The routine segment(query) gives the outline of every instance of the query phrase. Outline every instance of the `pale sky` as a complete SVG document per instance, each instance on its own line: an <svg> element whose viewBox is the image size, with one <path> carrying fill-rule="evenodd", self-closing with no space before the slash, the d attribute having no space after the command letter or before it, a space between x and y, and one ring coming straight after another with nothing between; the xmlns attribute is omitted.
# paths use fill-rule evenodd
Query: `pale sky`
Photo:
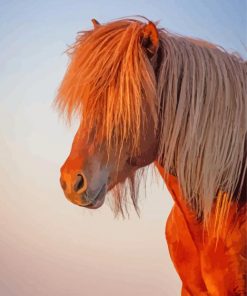
<svg viewBox="0 0 247 296"><path fill-rule="evenodd" d="M81 1L10 1L0 0L0 7L0 186L1 190L0 199L0 295L9 296L55 296L80 296L118 295L167 296L180 295L181 284L170 259L164 236L165 222L173 203L162 183L149 175L146 198L142 191L141 206L141 219L132 213L129 220L115 220L107 204L95 212L75 206L65 199L59 184L59 169L68 154L77 124L69 129L51 107L58 86L63 76L68 60L63 51L74 41L77 32L91 27L90 19L95 18L100 22L105 22L122 16L143 15L154 21L160 20L160 25L174 32L189 36L198 37L218 44L230 51L237 51L246 58L246 51L243 44L247 45L247 1L213 1L179 0L145 1L116 1L109 0Z"/></svg>

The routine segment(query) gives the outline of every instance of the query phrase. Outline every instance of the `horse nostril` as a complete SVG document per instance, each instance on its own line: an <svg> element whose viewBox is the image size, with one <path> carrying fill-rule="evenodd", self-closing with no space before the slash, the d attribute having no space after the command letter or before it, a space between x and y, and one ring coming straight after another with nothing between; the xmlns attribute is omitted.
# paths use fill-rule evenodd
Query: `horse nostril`
<svg viewBox="0 0 247 296"><path fill-rule="evenodd" d="M82 175L81 173L77 175L75 184L74 185L74 191L77 193L84 193L82 192L86 191L87 184L86 183L86 179L83 174Z"/></svg>

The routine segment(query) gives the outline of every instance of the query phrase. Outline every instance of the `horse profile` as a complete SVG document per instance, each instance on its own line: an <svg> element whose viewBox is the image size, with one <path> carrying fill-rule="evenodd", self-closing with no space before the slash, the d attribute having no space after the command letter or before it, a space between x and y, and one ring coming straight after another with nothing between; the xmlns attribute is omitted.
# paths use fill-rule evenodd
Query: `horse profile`
<svg viewBox="0 0 247 296"><path fill-rule="evenodd" d="M101 25L93 19L94 28L88 31L80 32L75 43L69 50L71 61L58 92L56 104L60 111L66 114L69 121L75 114L80 117L80 125L73 142L70 154L61 169L61 185L67 198L77 205L92 209L100 207L104 202L106 193L111 190L114 213L124 215L128 209L128 198L132 200L134 207L138 212L138 187L143 168L154 163L164 180L174 200L174 205L166 223L166 237L171 258L182 281L182 295L246 295L247 253L247 221L246 217L247 169L247 64L242 58L208 42L172 34L146 19L122 19Z"/></svg>

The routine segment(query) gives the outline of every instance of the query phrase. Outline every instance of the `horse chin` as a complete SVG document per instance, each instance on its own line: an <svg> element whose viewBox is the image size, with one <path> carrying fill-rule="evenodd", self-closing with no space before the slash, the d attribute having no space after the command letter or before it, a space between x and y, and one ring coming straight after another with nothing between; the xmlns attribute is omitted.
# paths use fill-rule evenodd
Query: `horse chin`
<svg viewBox="0 0 247 296"><path fill-rule="evenodd" d="M107 186L105 185L104 185L94 200L91 204L84 206L87 208L92 209L96 209L102 206L104 203L107 190Z"/></svg>

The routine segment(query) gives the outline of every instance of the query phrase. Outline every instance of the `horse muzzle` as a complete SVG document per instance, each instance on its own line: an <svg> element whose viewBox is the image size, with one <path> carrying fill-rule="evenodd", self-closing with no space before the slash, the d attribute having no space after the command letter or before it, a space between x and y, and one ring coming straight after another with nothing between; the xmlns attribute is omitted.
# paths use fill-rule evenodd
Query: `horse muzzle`
<svg viewBox="0 0 247 296"><path fill-rule="evenodd" d="M98 208L104 204L105 197L107 190L107 185L105 184L96 190L91 190L88 184L86 176L81 172L79 172L72 177L71 174L61 174L60 181L61 186L67 199L73 203L79 206L86 207L92 209Z"/></svg>

